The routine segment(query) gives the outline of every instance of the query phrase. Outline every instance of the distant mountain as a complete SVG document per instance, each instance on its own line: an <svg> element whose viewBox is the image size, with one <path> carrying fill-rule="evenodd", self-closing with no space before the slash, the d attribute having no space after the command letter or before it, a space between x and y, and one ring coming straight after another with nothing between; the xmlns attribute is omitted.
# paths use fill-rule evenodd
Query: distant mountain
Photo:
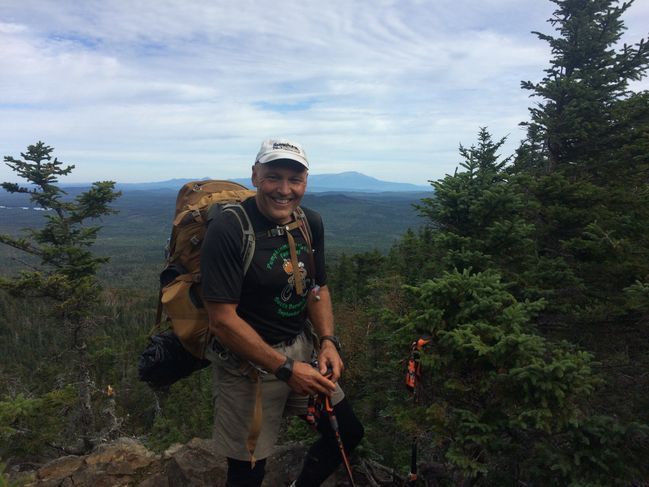
<svg viewBox="0 0 649 487"><path fill-rule="evenodd" d="M315 174L309 175L309 182L308 191L312 193L317 192L365 192L369 193L384 192L420 192L433 191L429 186L384 181L356 172L344 172L335 174ZM211 179L205 176L204 178L182 179L173 179L164 181L137 183L117 183L119 189L149 190L154 189L177 189L189 181L207 179ZM237 178L232 180L250 188L251 186L250 178Z"/></svg>
<svg viewBox="0 0 649 487"><path fill-rule="evenodd" d="M431 191L431 187L426 185L416 185L408 183L403 183L384 181L363 174L358 172L345 172L336 174L327 174L313 175L309 177L310 191L327 191L338 190L368 192L378 192Z"/></svg>

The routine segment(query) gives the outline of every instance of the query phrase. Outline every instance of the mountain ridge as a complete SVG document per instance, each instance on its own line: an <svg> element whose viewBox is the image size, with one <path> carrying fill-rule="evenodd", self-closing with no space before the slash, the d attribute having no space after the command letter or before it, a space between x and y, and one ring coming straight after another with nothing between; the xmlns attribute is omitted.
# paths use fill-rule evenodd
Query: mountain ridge
<svg viewBox="0 0 649 487"><path fill-rule="evenodd" d="M430 186L403 183L380 180L355 171L349 171L340 173L313 174L309 175L308 192L317 192L348 191L373 193L378 192L418 192L433 191ZM136 183L116 183L117 189L161 189L172 188L177 189L187 182L212 179L208 177L200 178L175 178L167 180ZM232 178L227 180L252 188L250 178ZM83 183L78 183L73 186L81 186Z"/></svg>

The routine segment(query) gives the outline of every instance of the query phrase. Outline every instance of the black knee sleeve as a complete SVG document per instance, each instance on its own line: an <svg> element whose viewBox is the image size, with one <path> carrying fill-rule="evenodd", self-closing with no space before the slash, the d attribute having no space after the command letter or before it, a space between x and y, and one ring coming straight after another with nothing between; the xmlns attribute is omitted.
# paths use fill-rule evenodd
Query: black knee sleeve
<svg viewBox="0 0 649 487"><path fill-rule="evenodd" d="M342 439L345 448L347 452L351 452L361 441L364 435L364 428L354 413L352 408L346 398L334 406L334 413L338 422L340 435ZM335 439L335 435L327 418L323 418L323 422L327 423L330 433Z"/></svg>
<svg viewBox="0 0 649 487"><path fill-rule="evenodd" d="M328 416L324 414L317 425L321 436L310 448L305 459L302 471L297 481L297 487L318 487L342 462L342 457L336 437ZM355 415L348 401L344 399L334 407L334 413L338 422L339 431L345 450L349 454L360 442L364 434L364 428Z"/></svg>
<svg viewBox="0 0 649 487"><path fill-rule="evenodd" d="M227 458L228 467L226 487L260 487L264 478L266 459L256 461L254 468L251 468L251 463L247 461L243 461L230 458Z"/></svg>

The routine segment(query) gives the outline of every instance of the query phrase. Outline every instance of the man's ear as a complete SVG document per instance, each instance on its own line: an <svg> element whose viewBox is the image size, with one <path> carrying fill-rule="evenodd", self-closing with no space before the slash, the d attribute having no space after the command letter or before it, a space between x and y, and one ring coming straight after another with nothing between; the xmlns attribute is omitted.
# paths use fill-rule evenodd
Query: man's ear
<svg viewBox="0 0 649 487"><path fill-rule="evenodd" d="M256 164L252 166L252 171L251 180L253 187L258 187L258 177Z"/></svg>

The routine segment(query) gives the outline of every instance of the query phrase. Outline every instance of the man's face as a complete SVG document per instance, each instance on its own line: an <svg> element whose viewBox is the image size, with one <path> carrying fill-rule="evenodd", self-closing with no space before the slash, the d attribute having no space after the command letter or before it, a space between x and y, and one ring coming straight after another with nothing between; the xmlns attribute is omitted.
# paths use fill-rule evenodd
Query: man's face
<svg viewBox="0 0 649 487"><path fill-rule="evenodd" d="M257 164L253 166L252 183L257 188L256 201L259 210L268 219L279 224L285 224L291 222L293 211L298 207L305 193L307 184L307 170L302 166L293 162L281 160L264 164Z"/></svg>

